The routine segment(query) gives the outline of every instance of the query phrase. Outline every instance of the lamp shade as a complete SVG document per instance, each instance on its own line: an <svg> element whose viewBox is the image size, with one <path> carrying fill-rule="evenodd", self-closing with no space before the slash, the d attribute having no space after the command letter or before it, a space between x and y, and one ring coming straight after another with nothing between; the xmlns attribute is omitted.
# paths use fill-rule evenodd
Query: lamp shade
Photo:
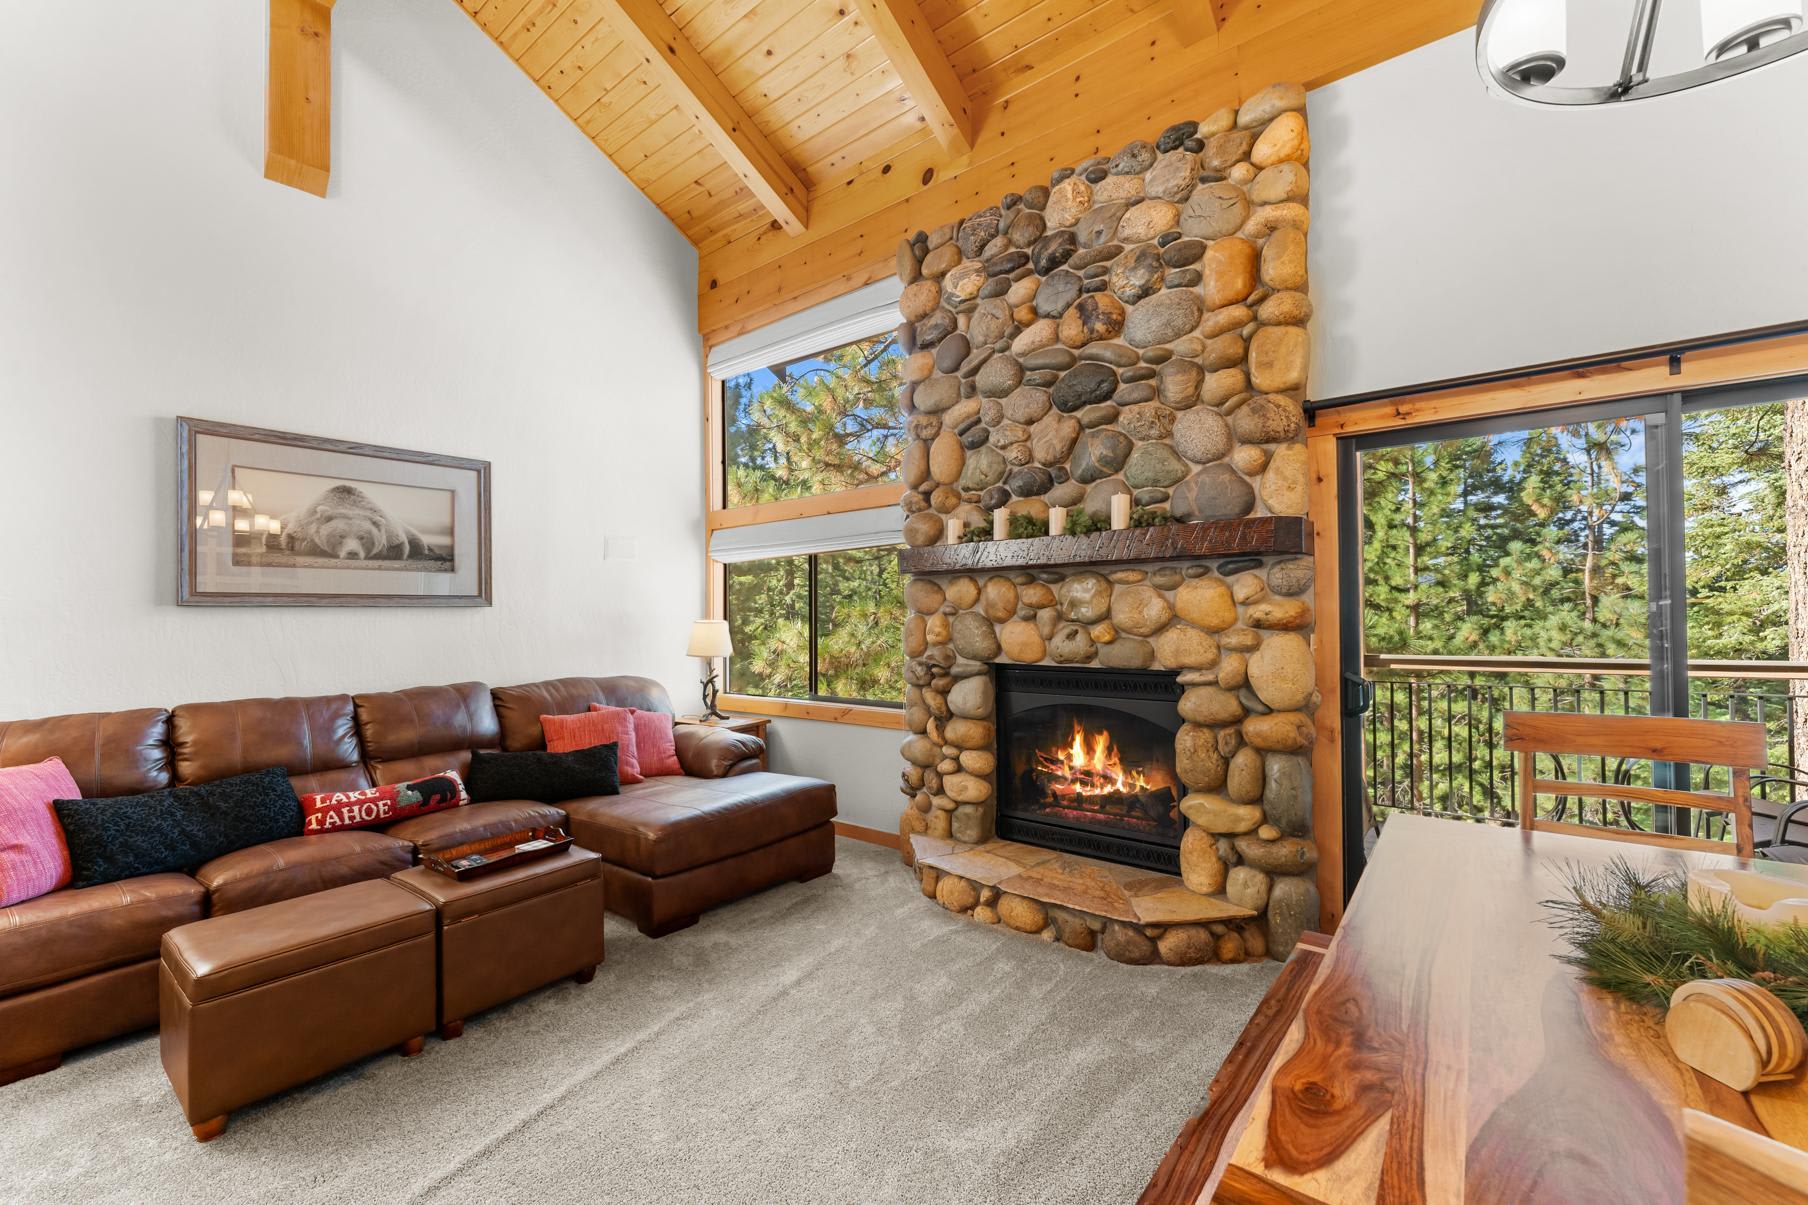
<svg viewBox="0 0 1808 1205"><path fill-rule="evenodd" d="M705 658L728 657L734 654L727 621L723 620L706 620L694 621L686 655Z"/></svg>

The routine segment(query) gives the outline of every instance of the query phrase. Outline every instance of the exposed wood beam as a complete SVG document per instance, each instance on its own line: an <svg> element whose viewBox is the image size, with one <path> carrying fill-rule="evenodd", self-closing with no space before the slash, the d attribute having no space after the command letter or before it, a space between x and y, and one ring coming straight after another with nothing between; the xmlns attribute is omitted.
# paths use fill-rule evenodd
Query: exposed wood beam
<svg viewBox="0 0 1808 1205"><path fill-rule="evenodd" d="M266 113L265 178L323 197L327 194L330 163L330 37L333 0L270 0Z"/></svg>
<svg viewBox="0 0 1808 1205"><path fill-rule="evenodd" d="M808 192L804 185L656 0L614 0L608 16L632 51L642 58L671 101L692 120L782 227L793 234L804 233L808 218Z"/></svg>
<svg viewBox="0 0 1808 1205"><path fill-rule="evenodd" d="M1191 46L1217 31L1218 23L1214 6L1215 0L1174 0L1172 15L1173 22L1180 35L1182 45Z"/></svg>
<svg viewBox="0 0 1808 1205"><path fill-rule="evenodd" d="M921 13L918 0L856 0L857 6L866 17L876 39L898 73L912 101L923 114L938 143L952 155L966 155L973 147L973 125L969 99L947 56Z"/></svg>

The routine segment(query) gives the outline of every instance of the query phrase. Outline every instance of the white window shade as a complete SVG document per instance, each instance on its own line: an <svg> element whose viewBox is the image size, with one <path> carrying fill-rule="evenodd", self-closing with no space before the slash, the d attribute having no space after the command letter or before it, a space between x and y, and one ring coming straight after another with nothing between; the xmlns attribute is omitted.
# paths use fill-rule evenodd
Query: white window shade
<svg viewBox="0 0 1808 1205"><path fill-rule="evenodd" d="M903 288L894 275L716 345L709 353L707 367L712 377L723 380L827 350L889 330L902 322L897 303Z"/></svg>
<svg viewBox="0 0 1808 1205"><path fill-rule="evenodd" d="M715 530L710 538L709 554L713 560L730 564L788 556L842 551L901 543L901 515L896 507L885 507L771 522Z"/></svg>

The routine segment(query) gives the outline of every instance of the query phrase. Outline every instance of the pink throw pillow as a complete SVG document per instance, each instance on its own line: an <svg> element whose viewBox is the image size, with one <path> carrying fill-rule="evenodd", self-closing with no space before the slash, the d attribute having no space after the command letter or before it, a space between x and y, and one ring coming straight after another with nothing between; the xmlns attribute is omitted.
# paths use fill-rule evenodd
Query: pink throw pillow
<svg viewBox="0 0 1808 1205"><path fill-rule="evenodd" d="M52 757L42 762L0 769L0 908L35 898L67 885L71 879L71 865L63 834L51 803L56 799L80 799L82 793L60 758Z"/></svg>
<svg viewBox="0 0 1808 1205"><path fill-rule="evenodd" d="M617 744L617 762L619 783L630 784L644 781L637 754L637 734L633 724L631 709L605 708L592 704L589 712L572 715L541 715L547 752L570 752L610 743Z"/></svg>
<svg viewBox="0 0 1808 1205"><path fill-rule="evenodd" d="M640 771L645 777L679 775L686 773L676 755L672 715L664 712L633 709L633 718Z"/></svg>
<svg viewBox="0 0 1808 1205"><path fill-rule="evenodd" d="M636 762L637 782L653 776L682 776L685 772L676 754L673 730L673 717L668 713L630 708L618 708L592 703L589 707L590 714L626 713L630 718Z"/></svg>

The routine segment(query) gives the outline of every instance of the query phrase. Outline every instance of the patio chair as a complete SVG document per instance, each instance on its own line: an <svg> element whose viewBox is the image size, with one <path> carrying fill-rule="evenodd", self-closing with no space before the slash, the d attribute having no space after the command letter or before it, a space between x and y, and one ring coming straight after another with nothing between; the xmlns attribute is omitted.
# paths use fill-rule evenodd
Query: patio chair
<svg viewBox="0 0 1808 1205"><path fill-rule="evenodd" d="M1774 772L1761 775L1752 780L1754 794L1752 800L1754 831L1758 857L1808 865L1808 777L1799 776L1806 772L1796 768L1773 766Z"/></svg>

